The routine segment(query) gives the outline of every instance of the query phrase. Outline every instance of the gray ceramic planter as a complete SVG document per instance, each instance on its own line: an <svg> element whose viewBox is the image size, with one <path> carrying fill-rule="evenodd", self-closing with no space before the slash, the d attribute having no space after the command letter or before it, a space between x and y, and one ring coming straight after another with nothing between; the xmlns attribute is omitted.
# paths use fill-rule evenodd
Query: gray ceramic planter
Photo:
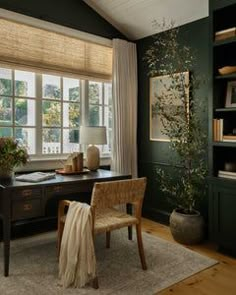
<svg viewBox="0 0 236 295"><path fill-rule="evenodd" d="M202 241L204 236L204 222L203 218L198 211L194 211L194 214L187 214L181 213L181 211L177 209L175 209L170 216L170 229L173 236L176 241L183 244L194 244L198 243Z"/></svg>

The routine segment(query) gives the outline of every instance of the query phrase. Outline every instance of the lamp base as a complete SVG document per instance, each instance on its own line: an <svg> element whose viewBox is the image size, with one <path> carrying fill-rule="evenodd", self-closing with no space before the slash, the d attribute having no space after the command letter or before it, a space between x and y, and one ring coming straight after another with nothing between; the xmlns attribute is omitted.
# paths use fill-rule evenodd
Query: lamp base
<svg viewBox="0 0 236 295"><path fill-rule="evenodd" d="M87 168L92 171L96 171L99 168L100 164L100 154L99 150L96 146L92 145L93 146L89 146L87 150Z"/></svg>

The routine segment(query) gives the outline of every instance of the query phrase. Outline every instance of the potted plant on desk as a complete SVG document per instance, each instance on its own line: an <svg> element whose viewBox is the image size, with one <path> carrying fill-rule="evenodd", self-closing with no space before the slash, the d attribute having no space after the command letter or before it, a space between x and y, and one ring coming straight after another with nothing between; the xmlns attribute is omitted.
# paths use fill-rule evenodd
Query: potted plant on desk
<svg viewBox="0 0 236 295"><path fill-rule="evenodd" d="M192 49L186 46L181 46L178 42L178 28L171 27L169 30L155 36L153 44L146 52L145 60L149 68L149 73L151 77L160 76L158 85L163 91L154 91L151 108L152 114L158 114L162 127L162 134L166 136L169 140L169 145L173 159L171 175L162 169L157 169L157 173L160 184L160 189L170 201L176 207L170 216L170 229L174 239L181 243L190 244L200 242L203 237L204 231L204 226L203 218L199 212L195 209L199 200L205 194L206 161L205 157L206 151L206 136L199 115L202 111L201 107L202 97L198 97L197 90L200 86L200 80L193 76L189 77L189 71L194 69L195 60L195 56ZM178 104L173 103L177 100Z"/></svg>
<svg viewBox="0 0 236 295"><path fill-rule="evenodd" d="M22 164L26 164L26 163L28 159L28 154L26 148L20 145L19 141L11 137L0 137L0 179L3 180L11 180L12 177L14 172L14 168Z"/></svg>

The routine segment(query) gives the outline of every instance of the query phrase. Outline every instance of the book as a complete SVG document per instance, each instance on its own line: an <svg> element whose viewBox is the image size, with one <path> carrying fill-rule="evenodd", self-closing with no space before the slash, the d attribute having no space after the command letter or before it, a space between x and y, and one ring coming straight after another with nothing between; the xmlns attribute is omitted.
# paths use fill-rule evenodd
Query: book
<svg viewBox="0 0 236 295"><path fill-rule="evenodd" d="M220 171L219 169L218 174L223 175L235 176L236 178L236 172L221 170Z"/></svg>
<svg viewBox="0 0 236 295"><path fill-rule="evenodd" d="M218 177L223 178L233 179L236 180L236 172L226 171L219 170L218 173Z"/></svg>
<svg viewBox="0 0 236 295"><path fill-rule="evenodd" d="M236 28L234 27L227 29L216 32L215 33L215 41L218 41L233 37L236 35Z"/></svg>
<svg viewBox="0 0 236 295"><path fill-rule="evenodd" d="M17 181L30 182L36 183L39 182L54 178L56 174L54 173L38 172L34 172L32 173L25 174L18 176L15 177L15 178Z"/></svg>
<svg viewBox="0 0 236 295"><path fill-rule="evenodd" d="M223 137L223 141L226 142L234 142L235 141L236 143L236 135L224 135Z"/></svg>
<svg viewBox="0 0 236 295"><path fill-rule="evenodd" d="M213 137L214 141L223 141L223 134L224 124L224 120L222 119L213 119Z"/></svg>

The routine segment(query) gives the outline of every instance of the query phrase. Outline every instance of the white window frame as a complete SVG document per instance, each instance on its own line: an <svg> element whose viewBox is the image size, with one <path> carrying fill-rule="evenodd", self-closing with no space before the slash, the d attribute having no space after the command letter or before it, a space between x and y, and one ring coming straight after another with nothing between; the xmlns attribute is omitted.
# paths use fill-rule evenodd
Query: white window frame
<svg viewBox="0 0 236 295"><path fill-rule="evenodd" d="M12 124L8 126L2 125L0 127L8 127L13 128L13 135L15 135L15 127L27 128L30 127L35 128L36 135L35 136L36 154L30 156L30 160L34 161L39 160L57 160L64 159L68 157L69 153L62 153L63 137L63 129L72 129L63 126L63 104L66 102L62 96L60 100L53 100L61 103L61 122L60 126L61 136L61 153L55 154L43 154L42 135L43 128L42 123L42 101L47 99L43 99L42 90L42 78L43 74L47 75L51 75L60 77L61 97L63 93L63 78L71 78L80 80L80 101L77 103L80 103L80 125L88 125L89 107L88 86L90 81L103 83L102 86L102 104L96 104L102 107L103 118L102 119L104 124L104 115L105 107L108 107L104 103L104 83L111 83L111 81L102 81L98 79L94 78L85 79L75 75L70 76L62 73L61 75L48 72L43 72L31 69L14 67L0 64L0 68L4 68L12 70L12 86L13 90L12 96L8 96L12 99L12 107L13 111L12 116ZM34 99L36 111L35 126L15 126L15 107L14 103L15 99L15 90L15 70L27 71L35 73L35 98L25 97L27 99ZM101 158L110 158L112 154L107 152L105 153L101 153ZM85 147L81 145L80 147L80 151L85 152Z"/></svg>

